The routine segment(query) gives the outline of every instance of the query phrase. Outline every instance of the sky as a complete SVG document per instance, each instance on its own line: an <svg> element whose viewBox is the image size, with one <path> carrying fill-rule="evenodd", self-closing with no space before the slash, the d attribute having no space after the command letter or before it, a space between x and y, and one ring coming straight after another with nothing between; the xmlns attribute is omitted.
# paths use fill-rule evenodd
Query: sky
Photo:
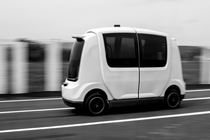
<svg viewBox="0 0 210 140"><path fill-rule="evenodd" d="M210 1L208 0L0 0L0 39L9 39L26 38L34 40L42 40L57 39L74 41L70 38L74 34L82 34L86 31L93 28L108 27L112 26L115 24L120 24L121 26L130 27L145 28L164 32L170 35L170 37L177 38L177 43L180 45L189 45L210 46L210 7L209 9Z"/></svg>

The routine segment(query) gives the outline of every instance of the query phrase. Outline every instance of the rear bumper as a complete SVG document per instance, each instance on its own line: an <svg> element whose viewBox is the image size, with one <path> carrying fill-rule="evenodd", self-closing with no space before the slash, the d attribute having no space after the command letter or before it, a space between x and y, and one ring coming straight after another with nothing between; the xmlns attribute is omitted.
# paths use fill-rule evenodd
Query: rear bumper
<svg viewBox="0 0 210 140"><path fill-rule="evenodd" d="M64 103L68 106L71 107L82 107L83 102L76 101L72 101L62 98Z"/></svg>

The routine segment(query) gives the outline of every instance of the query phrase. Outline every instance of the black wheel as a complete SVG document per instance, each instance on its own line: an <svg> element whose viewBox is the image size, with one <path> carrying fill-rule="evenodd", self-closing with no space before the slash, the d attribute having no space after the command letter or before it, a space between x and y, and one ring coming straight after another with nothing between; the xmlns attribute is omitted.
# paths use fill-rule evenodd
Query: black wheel
<svg viewBox="0 0 210 140"><path fill-rule="evenodd" d="M98 93L94 93L92 94L86 99L85 104L85 108L87 113L91 115L100 115L104 113L107 107L106 101L103 96Z"/></svg>
<svg viewBox="0 0 210 140"><path fill-rule="evenodd" d="M166 93L165 102L165 103L167 107L172 109L177 108L179 107L181 102L181 98L179 93L176 89L172 89L170 90Z"/></svg>

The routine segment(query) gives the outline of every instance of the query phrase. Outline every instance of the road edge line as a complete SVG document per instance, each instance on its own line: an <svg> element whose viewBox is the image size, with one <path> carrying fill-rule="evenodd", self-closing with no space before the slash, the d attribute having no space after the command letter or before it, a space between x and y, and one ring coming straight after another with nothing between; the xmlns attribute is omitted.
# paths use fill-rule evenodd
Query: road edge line
<svg viewBox="0 0 210 140"><path fill-rule="evenodd" d="M55 129L68 128L78 127L85 126L89 126L105 124L121 123L128 122L141 121L152 120L159 119L170 118L183 117L199 115L203 115L210 114L210 111L201 111L203 112L198 112L184 113L180 114L166 115L159 116L147 117L140 118L124 119L118 120L104 121L96 122L82 123L66 125L59 125L55 126L41 127L30 128L14 129L4 130L0 130L0 134L6 133L23 132L30 131L47 130Z"/></svg>

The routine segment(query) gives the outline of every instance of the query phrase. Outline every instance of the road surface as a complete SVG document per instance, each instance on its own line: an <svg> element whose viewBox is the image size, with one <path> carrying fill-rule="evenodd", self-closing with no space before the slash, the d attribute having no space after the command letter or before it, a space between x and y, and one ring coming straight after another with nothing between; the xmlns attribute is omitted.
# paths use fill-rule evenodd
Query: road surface
<svg viewBox="0 0 210 140"><path fill-rule="evenodd" d="M115 140L143 140L163 139L170 140L184 140L188 139L193 140L203 139L208 140L210 139L210 90L206 90L204 91L195 91L187 92L186 98L178 109L172 110L167 109L160 105L155 103L132 107L117 108L111 109L108 114L101 116L87 116L81 112L77 112L74 108L70 108L63 104L61 98L24 99L12 100L0 100L0 140L56 140L82 139L91 140L97 139L108 140L108 139Z"/></svg>

